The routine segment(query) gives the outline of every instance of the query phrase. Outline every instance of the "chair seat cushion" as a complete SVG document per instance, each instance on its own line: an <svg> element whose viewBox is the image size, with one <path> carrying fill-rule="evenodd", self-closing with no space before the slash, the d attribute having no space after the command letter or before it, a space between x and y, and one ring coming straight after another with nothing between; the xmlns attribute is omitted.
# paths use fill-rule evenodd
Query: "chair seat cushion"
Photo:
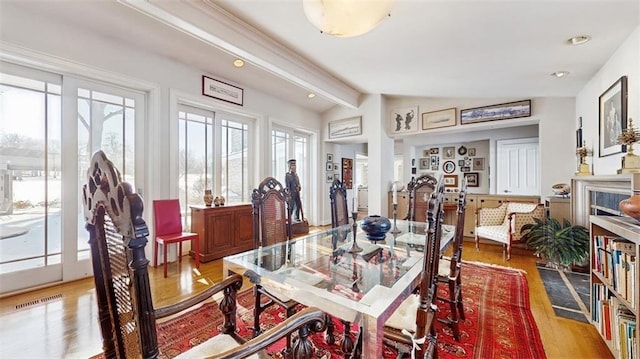
<svg viewBox="0 0 640 359"><path fill-rule="evenodd" d="M179 233L167 234L156 236L156 242L161 243L174 243L183 241L188 240L196 239L198 238L198 234L196 233L182 232Z"/></svg>
<svg viewBox="0 0 640 359"><path fill-rule="evenodd" d="M503 243L507 243L509 242L508 238L509 224L504 224L499 226L483 226L475 228L476 234L479 237L490 239L496 241Z"/></svg>
<svg viewBox="0 0 640 359"><path fill-rule="evenodd" d="M451 273L451 263L450 259L446 258L441 258L439 262L438 269L438 276L443 277L449 277Z"/></svg>
<svg viewBox="0 0 640 359"><path fill-rule="evenodd" d="M416 315L420 301L419 295L413 294L403 301L403 302L387 321L384 325L398 330L406 329L412 333L415 333L416 329Z"/></svg>
<svg viewBox="0 0 640 359"><path fill-rule="evenodd" d="M202 358L218 354L238 346L238 344L232 336L224 334L219 334L175 357L179 359L196 358ZM255 354L247 358L254 359L260 359L259 355Z"/></svg>

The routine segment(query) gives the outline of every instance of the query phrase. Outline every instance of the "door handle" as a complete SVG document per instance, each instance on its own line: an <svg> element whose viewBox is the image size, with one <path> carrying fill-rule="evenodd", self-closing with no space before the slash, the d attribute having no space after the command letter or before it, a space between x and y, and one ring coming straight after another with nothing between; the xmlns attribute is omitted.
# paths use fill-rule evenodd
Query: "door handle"
<svg viewBox="0 0 640 359"><path fill-rule="evenodd" d="M504 192L505 193L510 193L511 191L505 189Z"/></svg>

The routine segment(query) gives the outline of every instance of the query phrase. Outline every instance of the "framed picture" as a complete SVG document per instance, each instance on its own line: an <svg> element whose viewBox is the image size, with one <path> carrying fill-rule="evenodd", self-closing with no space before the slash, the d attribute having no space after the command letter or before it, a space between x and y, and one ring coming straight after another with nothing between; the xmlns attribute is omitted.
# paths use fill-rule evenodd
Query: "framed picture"
<svg viewBox="0 0 640 359"><path fill-rule="evenodd" d="M453 173L455 170L456 166L454 162L452 161L445 161L443 164L443 172L449 174Z"/></svg>
<svg viewBox="0 0 640 359"><path fill-rule="evenodd" d="M327 173L326 176L326 182L328 183L332 183L334 179L334 174L332 173Z"/></svg>
<svg viewBox="0 0 640 359"><path fill-rule="evenodd" d="M599 98L599 157L602 157L626 151L626 146L617 144L617 137L627 128L627 77L623 76L607 89Z"/></svg>
<svg viewBox="0 0 640 359"><path fill-rule="evenodd" d="M203 95L234 104L243 106L243 89L239 87L202 75L202 93Z"/></svg>
<svg viewBox="0 0 640 359"><path fill-rule="evenodd" d="M479 173L475 172L468 172L464 174L465 179L466 178L468 187L479 187Z"/></svg>
<svg viewBox="0 0 640 359"><path fill-rule="evenodd" d="M333 163L333 169L334 171L338 171L339 167L340 166L336 163Z"/></svg>
<svg viewBox="0 0 640 359"><path fill-rule="evenodd" d="M326 162L326 165L325 170L328 171L333 171L333 163L329 162Z"/></svg>
<svg viewBox="0 0 640 359"><path fill-rule="evenodd" d="M414 174L418 173L417 172L417 168L416 167L412 167L411 169L411 173Z"/></svg>
<svg viewBox="0 0 640 359"><path fill-rule="evenodd" d="M431 153L429 149L424 149L423 152L423 156L421 157L429 157L429 156Z"/></svg>
<svg viewBox="0 0 640 359"><path fill-rule="evenodd" d="M455 147L453 146L451 147L443 147L443 150L442 155L443 159L454 159L455 157Z"/></svg>
<svg viewBox="0 0 640 359"><path fill-rule="evenodd" d="M476 171L480 171L484 170L485 165L484 164L484 158L475 158L471 161L473 161L473 170Z"/></svg>
<svg viewBox="0 0 640 359"><path fill-rule="evenodd" d="M433 147L435 148L430 148L429 151L431 155L434 155L439 154L439 148L437 147Z"/></svg>
<svg viewBox="0 0 640 359"><path fill-rule="evenodd" d="M393 134L409 133L417 131L419 125L416 117L418 114L418 106L412 107L395 108L391 111L390 122L390 133Z"/></svg>
<svg viewBox="0 0 640 359"><path fill-rule="evenodd" d="M446 187L457 187L458 185L458 175L454 175L448 174L447 175L443 175L444 185Z"/></svg>
<svg viewBox="0 0 640 359"><path fill-rule="evenodd" d="M353 187L353 159L349 158L342 158L342 180L344 184L347 189L352 189ZM336 173L335 175L339 176L340 175Z"/></svg>
<svg viewBox="0 0 640 359"><path fill-rule="evenodd" d="M476 156L476 149L474 148L469 148L468 151L468 156Z"/></svg>
<svg viewBox="0 0 640 359"><path fill-rule="evenodd" d="M338 173L334 173L333 176L334 181L335 179L340 180L340 174Z"/></svg>
<svg viewBox="0 0 640 359"><path fill-rule="evenodd" d="M428 169L430 166L430 158L428 157L424 158L420 158L419 163L419 168L422 169Z"/></svg>
<svg viewBox="0 0 640 359"><path fill-rule="evenodd" d="M330 139L360 135L362 134L362 117L360 116L345 119L337 120L329 122L328 126L329 136Z"/></svg>
<svg viewBox="0 0 640 359"><path fill-rule="evenodd" d="M329 152L326 156L326 161L329 162L333 162L333 154L329 154Z"/></svg>
<svg viewBox="0 0 640 359"><path fill-rule="evenodd" d="M471 170L469 166L460 166L460 171L463 172L470 172Z"/></svg>
<svg viewBox="0 0 640 359"><path fill-rule="evenodd" d="M458 160L458 166L464 166L465 164L465 160Z"/></svg>
<svg viewBox="0 0 640 359"><path fill-rule="evenodd" d="M531 100L523 100L520 101L481 107L466 109L461 110L460 121L462 125L467 124L489 121L525 117L531 116Z"/></svg>
<svg viewBox="0 0 640 359"><path fill-rule="evenodd" d="M426 130L445 127L455 126L457 123L457 112L455 107L448 109L430 112L422 113L422 125L421 129Z"/></svg>
<svg viewBox="0 0 640 359"><path fill-rule="evenodd" d="M436 170L438 170L439 164L440 161L439 156L435 155L437 156L432 156L430 157L431 165L432 169ZM435 166L435 169L434 168Z"/></svg>

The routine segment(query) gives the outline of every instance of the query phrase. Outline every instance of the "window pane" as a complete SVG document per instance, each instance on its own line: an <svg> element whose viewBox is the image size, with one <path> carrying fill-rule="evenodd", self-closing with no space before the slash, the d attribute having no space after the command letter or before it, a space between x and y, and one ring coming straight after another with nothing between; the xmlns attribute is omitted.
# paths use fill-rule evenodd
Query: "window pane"
<svg viewBox="0 0 640 359"><path fill-rule="evenodd" d="M231 121L222 121L222 142L221 157L222 177L221 175L222 193L229 203L239 203L249 201L248 172L247 159L248 151L248 125Z"/></svg>

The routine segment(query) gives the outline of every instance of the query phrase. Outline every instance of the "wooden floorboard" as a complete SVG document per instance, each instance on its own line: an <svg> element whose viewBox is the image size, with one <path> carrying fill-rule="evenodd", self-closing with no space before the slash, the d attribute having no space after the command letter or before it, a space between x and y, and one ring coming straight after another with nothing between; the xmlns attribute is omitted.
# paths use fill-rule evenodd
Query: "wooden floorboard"
<svg viewBox="0 0 640 359"><path fill-rule="evenodd" d="M0 299L0 358L86 358L101 352L101 339L97 321L97 309L92 278ZM568 319L556 317L535 266L537 261L530 251L516 248L510 261L504 261L501 246L481 244L480 251L476 251L473 242L465 241L463 256L464 260L483 262L525 270L529 286L532 312L540 331L547 358L613 358L593 326ZM163 278L162 268L149 268L155 307L166 305L203 289L209 284L222 279L222 260L202 264L199 269L195 269L190 258L185 256L181 264L169 264L168 278Z"/></svg>

